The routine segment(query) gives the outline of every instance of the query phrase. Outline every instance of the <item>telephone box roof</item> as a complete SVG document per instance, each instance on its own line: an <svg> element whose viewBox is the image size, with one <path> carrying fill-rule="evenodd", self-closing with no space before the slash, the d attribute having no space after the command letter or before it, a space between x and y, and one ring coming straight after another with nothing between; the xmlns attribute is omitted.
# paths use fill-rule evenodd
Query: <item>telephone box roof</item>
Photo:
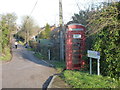
<svg viewBox="0 0 120 90"><path fill-rule="evenodd" d="M86 27L84 25L76 23L71 23L73 24L69 24L68 26L73 25L80 25Z"/></svg>

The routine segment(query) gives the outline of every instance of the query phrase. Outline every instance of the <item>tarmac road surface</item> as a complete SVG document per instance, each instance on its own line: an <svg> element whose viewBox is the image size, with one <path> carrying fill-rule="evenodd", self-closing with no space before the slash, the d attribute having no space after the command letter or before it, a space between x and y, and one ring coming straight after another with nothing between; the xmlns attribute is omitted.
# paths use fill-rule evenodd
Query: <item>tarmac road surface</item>
<svg viewBox="0 0 120 90"><path fill-rule="evenodd" d="M18 45L18 49L13 48L13 57L11 61L10 62L6 62L2 63L2 88L42 88L42 86L44 83L49 77L50 76L56 73L55 69L50 67L49 66L49 65L41 60L39 60L35 57L34 56L32 51L27 51L22 45Z"/></svg>

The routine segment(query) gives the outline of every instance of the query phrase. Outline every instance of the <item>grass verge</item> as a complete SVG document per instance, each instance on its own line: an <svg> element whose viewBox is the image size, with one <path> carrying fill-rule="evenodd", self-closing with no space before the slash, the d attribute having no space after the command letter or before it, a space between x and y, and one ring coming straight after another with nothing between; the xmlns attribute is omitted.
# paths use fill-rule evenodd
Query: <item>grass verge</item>
<svg viewBox="0 0 120 90"><path fill-rule="evenodd" d="M116 80L109 77L107 77L100 75L101 76L95 75L91 75L87 72L72 70L65 70L63 73L62 70L63 72L63 70L65 66L65 62L55 62L51 63L56 66L54 67L59 71L57 72L62 72L62 73L62 76L61 76L64 81L68 84L74 88L119 88L119 85L120 81L116 81Z"/></svg>
<svg viewBox="0 0 120 90"><path fill-rule="evenodd" d="M46 57L40 53L37 52L33 55L40 59L47 60L47 57Z"/></svg>
<svg viewBox="0 0 120 90"><path fill-rule="evenodd" d="M11 60L12 54L11 56L10 49L11 48L7 47L5 48L4 49L4 53L2 53L1 57L0 55L0 60L3 61L7 61Z"/></svg>
<svg viewBox="0 0 120 90"><path fill-rule="evenodd" d="M63 72L63 76L64 80L74 88L118 88L118 82L116 80L109 77L104 77L100 75L101 76L95 75L90 75L89 73L79 72L81 71L77 71L65 70L67 71Z"/></svg>
<svg viewBox="0 0 120 90"><path fill-rule="evenodd" d="M58 72L59 73L61 73L65 68L65 62L61 61L63 62L57 61L50 61L51 64L53 64Z"/></svg>
<svg viewBox="0 0 120 90"><path fill-rule="evenodd" d="M61 77L66 83L74 88L120 88L119 85L120 81L116 81L115 79L108 77L107 77L100 75L101 76L95 75L90 75L89 73L81 71L71 70L67 70L63 71L63 70L65 67L65 62L53 61L49 61L50 63L54 65L58 72L58 73L62 73L62 76ZM37 53L34 55L41 59L44 59L42 55L39 53Z"/></svg>

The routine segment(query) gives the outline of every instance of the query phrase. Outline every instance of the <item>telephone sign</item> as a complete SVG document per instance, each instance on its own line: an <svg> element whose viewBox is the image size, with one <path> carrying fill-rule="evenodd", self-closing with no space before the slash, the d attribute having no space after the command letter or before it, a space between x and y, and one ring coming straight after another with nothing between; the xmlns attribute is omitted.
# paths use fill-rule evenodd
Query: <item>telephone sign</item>
<svg viewBox="0 0 120 90"><path fill-rule="evenodd" d="M81 38L81 35L79 34L73 34L73 38Z"/></svg>

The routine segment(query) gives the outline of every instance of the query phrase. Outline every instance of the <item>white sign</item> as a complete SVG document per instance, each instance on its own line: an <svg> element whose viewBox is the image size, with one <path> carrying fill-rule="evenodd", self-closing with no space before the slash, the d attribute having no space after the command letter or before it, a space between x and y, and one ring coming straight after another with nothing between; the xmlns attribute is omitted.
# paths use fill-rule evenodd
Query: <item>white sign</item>
<svg viewBox="0 0 120 90"><path fill-rule="evenodd" d="M81 34L73 34L73 38L81 38Z"/></svg>
<svg viewBox="0 0 120 90"><path fill-rule="evenodd" d="M95 58L96 59L100 59L100 52L88 50L87 53L88 53L88 57Z"/></svg>
<svg viewBox="0 0 120 90"><path fill-rule="evenodd" d="M100 52L88 50L87 53L88 53L88 57L90 57L90 74L92 74L92 58L98 59L97 60L97 71L99 76L100 74Z"/></svg>

